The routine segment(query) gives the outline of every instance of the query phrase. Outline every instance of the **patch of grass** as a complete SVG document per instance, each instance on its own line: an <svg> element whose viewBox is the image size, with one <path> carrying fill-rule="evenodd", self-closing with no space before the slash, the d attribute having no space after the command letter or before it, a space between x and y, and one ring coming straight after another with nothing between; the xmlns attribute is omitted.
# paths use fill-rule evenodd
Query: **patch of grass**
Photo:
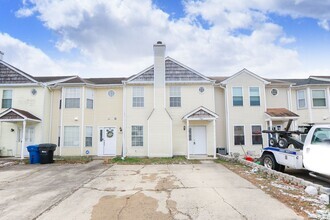
<svg viewBox="0 0 330 220"><path fill-rule="evenodd" d="M61 163L74 164L78 163L80 164L84 164L92 161L93 160L92 157L86 156L54 156L54 162L57 163Z"/></svg>
<svg viewBox="0 0 330 220"><path fill-rule="evenodd" d="M143 158L131 157L127 157L123 160L122 161L121 157L116 157L112 159L108 159L105 163L112 164L121 164L132 165L136 164L139 165L158 164L198 164L201 162L198 160L188 160L183 156L174 156L176 157L162 158Z"/></svg>

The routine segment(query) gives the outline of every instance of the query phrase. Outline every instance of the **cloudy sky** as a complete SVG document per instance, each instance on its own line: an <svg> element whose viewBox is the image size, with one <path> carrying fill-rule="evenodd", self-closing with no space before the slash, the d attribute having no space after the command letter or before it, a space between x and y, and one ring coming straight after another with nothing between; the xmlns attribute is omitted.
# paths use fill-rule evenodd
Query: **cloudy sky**
<svg viewBox="0 0 330 220"><path fill-rule="evenodd" d="M128 76L135 74L153 64L153 54L152 45L159 40L167 44L167 55L192 68L208 76L229 76L245 68L261 76L271 78L302 78L311 75L330 75L330 0L181 0L14 0L0 0L0 50L5 53L3 60L33 75L79 75L83 77L99 77Z"/></svg>

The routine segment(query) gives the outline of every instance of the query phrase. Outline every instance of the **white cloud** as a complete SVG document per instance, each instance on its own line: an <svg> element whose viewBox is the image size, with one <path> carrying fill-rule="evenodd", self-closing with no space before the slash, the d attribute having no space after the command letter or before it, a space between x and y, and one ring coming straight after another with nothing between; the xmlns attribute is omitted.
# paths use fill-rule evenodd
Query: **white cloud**
<svg viewBox="0 0 330 220"><path fill-rule="evenodd" d="M0 33L0 48L4 53L3 60L29 74L37 76L38 75L59 75L67 73L60 66L53 61L44 53L39 49L33 46L27 44L17 39L16 39L5 33Z"/></svg>
<svg viewBox="0 0 330 220"><path fill-rule="evenodd" d="M240 1L224 0L209 0L205 1L191 0L184 0L186 16L176 20L170 20L169 15L152 4L151 0L141 0L137 1L129 0L100 0L96 1L82 0L78 2L74 0L59 1L53 0L26 0L22 11L31 9L31 12L16 12L20 14L31 17L34 12L47 28L57 33L59 38L55 45L59 51L69 53L73 50L76 55L76 59L52 61L67 72L89 77L94 76L127 76L136 73L152 64L152 44L161 39L168 47L167 54L185 64L207 75L230 75L243 68L247 68L265 77L289 77L302 72L302 66L297 51L283 47L284 45L295 42L295 38L284 33L282 27L271 22L268 16L269 12L296 17L310 17L320 20L328 19L330 11L324 9L329 7L329 1L311 1L263 0ZM212 25L207 30L198 22L201 17ZM249 34L241 34L240 30L247 30ZM328 7L324 7L326 3Z"/></svg>
<svg viewBox="0 0 330 220"><path fill-rule="evenodd" d="M319 26L328 31L330 30L330 28L328 20L325 19L318 22L318 24Z"/></svg>

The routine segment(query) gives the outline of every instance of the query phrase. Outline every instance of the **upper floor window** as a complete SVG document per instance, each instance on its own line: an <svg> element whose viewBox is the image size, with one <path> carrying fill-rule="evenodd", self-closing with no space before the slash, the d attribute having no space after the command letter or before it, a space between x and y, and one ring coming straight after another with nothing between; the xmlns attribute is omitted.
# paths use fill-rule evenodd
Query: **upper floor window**
<svg viewBox="0 0 330 220"><path fill-rule="evenodd" d="M243 94L242 87L233 87L233 106L243 106Z"/></svg>
<svg viewBox="0 0 330 220"><path fill-rule="evenodd" d="M251 87L249 88L250 100L250 106L260 106L260 100L259 87Z"/></svg>
<svg viewBox="0 0 330 220"><path fill-rule="evenodd" d="M305 90L298 90L297 93L297 105L298 109L305 108L307 107L306 100L306 95Z"/></svg>
<svg viewBox="0 0 330 220"><path fill-rule="evenodd" d="M170 86L170 107L181 107L181 87L176 86L172 86L171 88Z"/></svg>
<svg viewBox="0 0 330 220"><path fill-rule="evenodd" d="M11 108L12 106L12 90L3 90L2 99L2 108Z"/></svg>
<svg viewBox="0 0 330 220"><path fill-rule="evenodd" d="M87 89L86 92L86 108L91 109L93 109L94 93L95 92L91 89Z"/></svg>
<svg viewBox="0 0 330 220"><path fill-rule="evenodd" d="M253 125L252 128L252 144L254 145L258 145L262 144L262 137L261 126L259 125Z"/></svg>
<svg viewBox="0 0 330 220"><path fill-rule="evenodd" d="M133 87L133 107L144 107L144 87Z"/></svg>
<svg viewBox="0 0 330 220"><path fill-rule="evenodd" d="M325 90L312 90L312 101L313 107L325 107L326 105L326 95Z"/></svg>
<svg viewBox="0 0 330 220"><path fill-rule="evenodd" d="M81 89L79 88L66 88L65 91L65 108L80 108L80 103Z"/></svg>
<svg viewBox="0 0 330 220"><path fill-rule="evenodd" d="M244 145L245 143L244 130L244 126L234 126L234 145Z"/></svg>

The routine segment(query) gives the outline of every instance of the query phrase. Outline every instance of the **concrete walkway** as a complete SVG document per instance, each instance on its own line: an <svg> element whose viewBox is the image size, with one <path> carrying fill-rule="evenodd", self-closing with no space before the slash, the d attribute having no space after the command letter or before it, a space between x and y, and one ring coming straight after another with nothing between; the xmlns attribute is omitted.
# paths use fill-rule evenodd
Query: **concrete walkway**
<svg viewBox="0 0 330 220"><path fill-rule="evenodd" d="M0 219L80 219L161 219L293 219L302 219L286 206L266 194L245 180L225 168L221 164L210 163L194 165L150 165L146 166L138 165L130 166L116 165L111 167L101 164L101 161L93 161L92 163L81 165L18 165L0 169Z"/></svg>

